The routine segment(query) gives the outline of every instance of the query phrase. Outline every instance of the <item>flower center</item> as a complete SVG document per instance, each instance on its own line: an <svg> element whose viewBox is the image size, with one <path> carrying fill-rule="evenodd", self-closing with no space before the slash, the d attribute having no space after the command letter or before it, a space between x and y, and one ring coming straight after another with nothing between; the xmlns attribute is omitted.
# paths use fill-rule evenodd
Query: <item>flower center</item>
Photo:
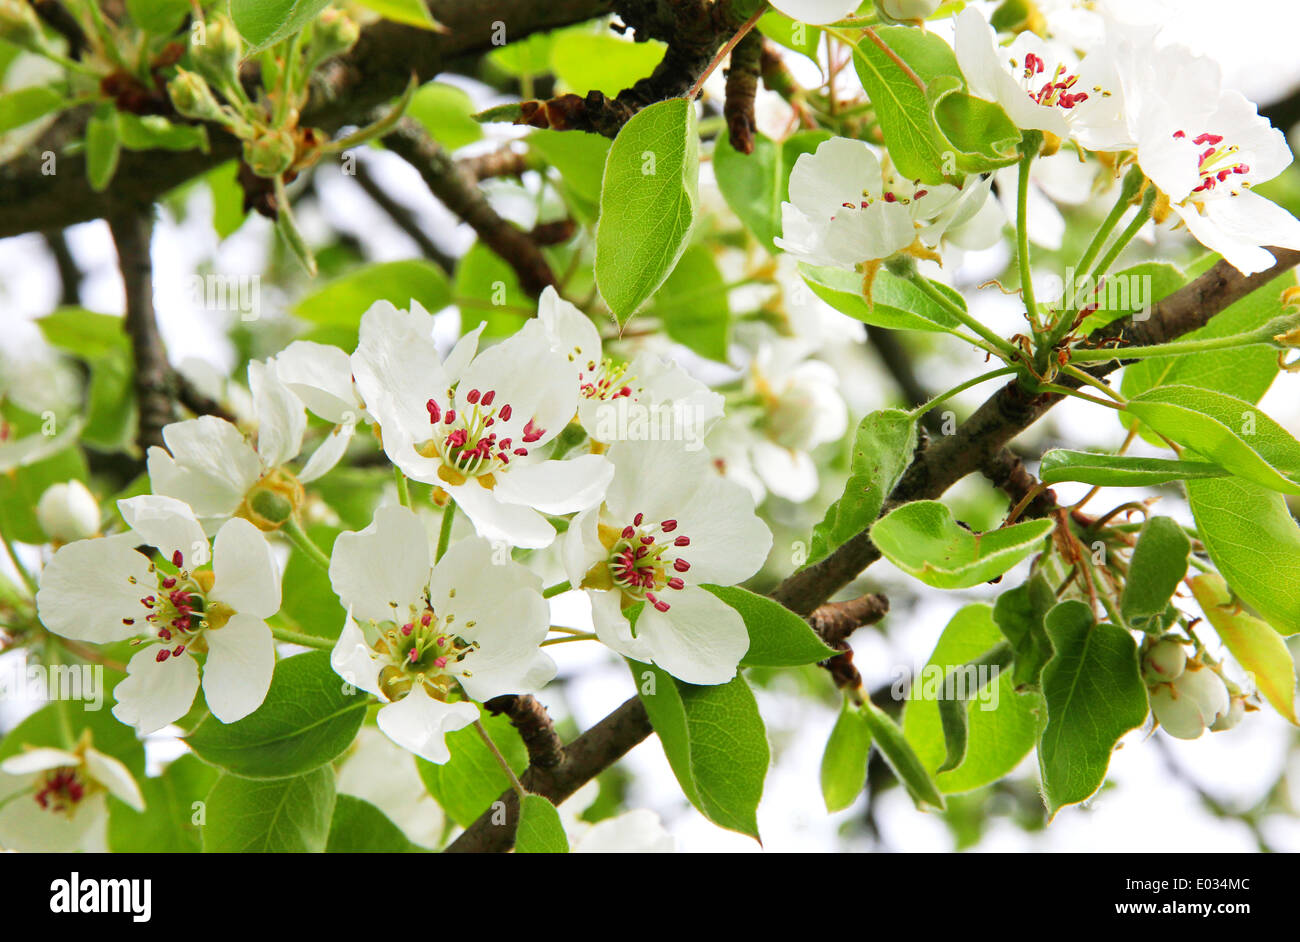
<svg viewBox="0 0 1300 942"><path fill-rule="evenodd" d="M1235 144L1223 145L1223 135L1204 132L1192 139L1192 143L1198 146L1207 145L1198 157L1198 170L1201 181L1191 192L1196 193L1204 193L1213 190L1220 184L1235 176L1249 174L1251 167L1247 164L1239 161L1235 158L1241 148ZM1180 129L1174 132L1173 137L1177 139L1186 139L1186 132ZM1248 180L1243 180L1238 184L1243 188L1249 188L1251 184ZM1232 195L1237 195L1238 191L1230 188Z"/></svg>
<svg viewBox="0 0 1300 942"><path fill-rule="evenodd" d="M1013 72L1032 101L1040 105L1070 110L1091 97L1087 91L1071 92L1078 80L1078 74L1070 73L1064 63L1057 64L1049 79L1043 80L1046 69L1046 62L1034 52L1026 53L1023 68L1015 58L1009 59ZM1092 90L1106 98L1111 94L1098 86Z"/></svg>
<svg viewBox="0 0 1300 942"><path fill-rule="evenodd" d="M178 550L172 555L172 563L180 571L175 575L168 575L150 566L157 580L156 588L139 599L143 608L144 632L153 636L134 640L133 645L156 643L160 646L155 658L160 663L172 657L179 657L198 640L205 629L222 627L234 612L222 603L207 604L206 594L212 587L212 573L208 571L193 573L186 569L182 552ZM123 625L132 626L137 624L136 617L124 617Z"/></svg>
<svg viewBox="0 0 1300 942"><path fill-rule="evenodd" d="M417 683L422 683L430 695L445 702L459 698L458 676L473 676L461 663L480 647L478 641L468 641L456 633L454 613L439 618L426 599L423 607L411 606L409 619L401 624L394 621L377 625L381 636L374 649L386 656L389 663L381 670L380 683L386 695L393 701L403 696ZM474 628L476 622L470 619L464 626L466 630Z"/></svg>
<svg viewBox="0 0 1300 942"><path fill-rule="evenodd" d="M628 375L628 363L616 364L611 358L606 358L599 364L588 360L587 368L579 374L580 395L589 400L609 400L632 396L632 389L630 383L636 378Z"/></svg>
<svg viewBox="0 0 1300 942"><path fill-rule="evenodd" d="M90 783L82 778L80 771L76 766L63 766L45 772L35 793L35 801L44 810L71 815L90 789Z"/></svg>
<svg viewBox="0 0 1300 942"><path fill-rule="evenodd" d="M496 404L496 390L481 391L474 388L467 394L462 408L457 408L456 388L447 390L445 409L436 399L428 399L426 406L434 432L433 437L416 446L421 456L441 458L443 465L439 470L439 477L453 484L459 484L471 477L479 478L485 486L491 486L491 474L506 467L513 456L526 457L529 452L525 446L539 441L547 430L536 427L534 420L530 418L524 427L520 442L516 443L511 437L499 438L493 427L510 420L514 410L509 403Z"/></svg>
<svg viewBox="0 0 1300 942"><path fill-rule="evenodd" d="M689 570L690 564L680 557L674 558L676 549L690 545L690 538L684 535L670 536L677 529L677 520L667 519L657 525L645 526L643 513L637 513L631 523L618 532L610 548L608 567L613 582L629 600L649 602L659 612L668 612L670 604L655 594L665 588L679 590L685 587L681 575Z"/></svg>

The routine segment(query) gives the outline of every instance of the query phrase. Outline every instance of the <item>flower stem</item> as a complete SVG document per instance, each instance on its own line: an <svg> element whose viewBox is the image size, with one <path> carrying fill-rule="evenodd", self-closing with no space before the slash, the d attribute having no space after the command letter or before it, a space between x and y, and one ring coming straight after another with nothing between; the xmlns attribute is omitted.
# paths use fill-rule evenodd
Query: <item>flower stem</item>
<svg viewBox="0 0 1300 942"><path fill-rule="evenodd" d="M450 499L444 508L436 552L435 563L441 560L448 548L450 542L452 527L456 510L456 503Z"/></svg>
<svg viewBox="0 0 1300 942"><path fill-rule="evenodd" d="M567 580L547 587L543 590L542 595L544 599L548 599L567 591L570 591L572 587L570 582Z"/></svg>
<svg viewBox="0 0 1300 942"><path fill-rule="evenodd" d="M512 788L522 803L527 793L519 779L481 721L476 719L474 725L485 744L492 753L508 779Z"/></svg>
<svg viewBox="0 0 1300 942"><path fill-rule="evenodd" d="M303 528L296 516L290 516L282 526L282 531L290 540L300 550L310 559L328 573L330 566L330 559L311 539Z"/></svg>
<svg viewBox="0 0 1300 942"><path fill-rule="evenodd" d="M1015 347L976 319L941 292L926 278L918 272L912 271L908 276L909 281L931 300L975 332L994 347L1004 360L1018 360L1019 354Z"/></svg>
<svg viewBox="0 0 1300 942"><path fill-rule="evenodd" d="M1037 154L1040 135L1026 132L1024 139L1024 152L1019 164L1017 196L1017 258L1021 287L1021 293L1033 331L1038 334L1041 330L1032 279L1028 232L1028 198L1031 164Z"/></svg>
<svg viewBox="0 0 1300 942"><path fill-rule="evenodd" d="M1018 372L1016 368L1007 366L980 375L958 385L940 394L909 412L912 418L916 419L941 403L955 395L967 389L993 378Z"/></svg>
<svg viewBox="0 0 1300 942"><path fill-rule="evenodd" d="M540 642L540 646L545 646L576 641L592 640L597 639L597 634L584 632L556 638L550 638Z"/></svg>
<svg viewBox="0 0 1300 942"><path fill-rule="evenodd" d="M411 508L411 500L409 486L406 478L402 471L395 465L393 469L395 478L399 502L404 507Z"/></svg>
<svg viewBox="0 0 1300 942"><path fill-rule="evenodd" d="M323 650L332 650L335 642L325 638L318 637L279 627L270 627L273 637L281 641L301 646Z"/></svg>
<svg viewBox="0 0 1300 942"><path fill-rule="evenodd" d="M10 562L18 573L34 597L38 590L38 585L33 575L22 563L7 535L0 531L0 544L2 544Z"/></svg>

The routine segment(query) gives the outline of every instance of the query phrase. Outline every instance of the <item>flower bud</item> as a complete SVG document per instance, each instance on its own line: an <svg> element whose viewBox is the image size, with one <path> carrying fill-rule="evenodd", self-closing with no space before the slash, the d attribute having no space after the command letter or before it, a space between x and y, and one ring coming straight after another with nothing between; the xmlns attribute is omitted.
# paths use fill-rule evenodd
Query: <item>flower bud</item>
<svg viewBox="0 0 1300 942"><path fill-rule="evenodd" d="M1149 648L1143 658L1143 672L1145 680L1151 684L1175 681L1184 671L1187 660L1185 647L1179 642L1171 638L1157 642Z"/></svg>
<svg viewBox="0 0 1300 942"><path fill-rule="evenodd" d="M195 72L178 69L177 74L167 85L168 93L177 111L184 116L209 121L225 122L226 118L205 80Z"/></svg>
<svg viewBox="0 0 1300 942"><path fill-rule="evenodd" d="M1220 732L1229 730L1237 726L1243 720L1245 713L1244 697L1233 697L1228 711L1222 715L1209 727L1212 732Z"/></svg>
<svg viewBox="0 0 1300 942"><path fill-rule="evenodd" d="M360 29L356 21L339 10L327 9L320 15L313 29L311 47L311 56L316 61L322 61L327 58L345 53L350 50L360 37Z"/></svg>
<svg viewBox="0 0 1300 942"><path fill-rule="evenodd" d="M1194 661L1189 663L1187 669L1172 683L1159 685L1152 693L1150 699L1153 712L1158 722L1172 737L1183 739L1197 739L1205 728L1214 724L1231 709L1227 687L1215 672Z"/></svg>
<svg viewBox="0 0 1300 942"><path fill-rule="evenodd" d="M222 87L227 83L239 84L239 65L243 50L242 42L232 22L226 16L218 16L204 24L203 30L196 35L203 40L191 43L191 55L195 68L210 82Z"/></svg>
<svg viewBox="0 0 1300 942"><path fill-rule="evenodd" d="M891 19L916 21L925 19L934 13L941 4L941 0L879 0L878 9Z"/></svg>
<svg viewBox="0 0 1300 942"><path fill-rule="evenodd" d="M269 178L275 178L287 171L293 165L297 149L292 135L286 130L269 129L244 142L243 153L245 163L258 175Z"/></svg>
<svg viewBox="0 0 1300 942"><path fill-rule="evenodd" d="M73 480L67 482L55 484L45 490L38 502L36 510L37 519L42 528L51 539L63 543L68 543L92 537L99 532L100 512L98 504L94 496L81 481Z"/></svg>

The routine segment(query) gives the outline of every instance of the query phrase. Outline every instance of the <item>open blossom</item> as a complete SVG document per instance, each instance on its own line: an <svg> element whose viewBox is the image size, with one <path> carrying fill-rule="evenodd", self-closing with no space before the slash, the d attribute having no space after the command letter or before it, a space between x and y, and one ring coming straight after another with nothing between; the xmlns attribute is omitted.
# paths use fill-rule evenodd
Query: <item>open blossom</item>
<svg viewBox="0 0 1300 942"><path fill-rule="evenodd" d="M334 428L302 469L301 479L311 481L326 472L341 459L353 437L359 422L372 420L361 399L352 375L350 355L339 347L301 340L292 343L272 360L277 378L300 399L308 411L334 424Z"/></svg>
<svg viewBox="0 0 1300 942"><path fill-rule="evenodd" d="M537 453L567 426L577 411L578 391L568 359L553 349L553 339L538 320L530 320L517 334L481 352L476 351L480 330L467 334L442 361L433 340L433 317L420 310L403 311L381 301L363 315L358 348L351 360L359 391L380 427L385 454L410 478L445 488L483 537L529 548L545 547L554 540L555 530L542 514L566 514L590 507L599 501L614 471L602 455L587 455L563 461L543 460Z"/></svg>
<svg viewBox="0 0 1300 942"><path fill-rule="evenodd" d="M530 692L545 684L555 673L554 661L539 648L551 622L538 577L514 561L494 562L492 545L480 536L458 541L434 566L424 525L412 510L398 506L380 507L370 525L361 531L344 533L336 539L330 566L331 584L350 614L331 656L332 667L346 680L386 701L376 717L379 727L392 741L435 764L450 759L444 735L472 724L480 715L472 700L483 701L499 695Z"/></svg>
<svg viewBox="0 0 1300 942"><path fill-rule="evenodd" d="M172 723L188 712L201 681L198 655L203 654L202 683L207 705L220 722L231 723L253 712L264 701L274 667L274 643L265 619L278 612L281 597L279 573L264 535L248 521L234 517L220 528L211 551L202 527L187 505L168 497L146 495L117 502L131 532L71 543L59 549L43 572L37 603L40 618L49 630L64 637L98 644L133 640L141 647L127 665L128 677L116 687L115 717L146 735ZM154 546L168 564L156 564L136 546Z"/></svg>
<svg viewBox="0 0 1300 942"><path fill-rule="evenodd" d="M970 220L978 213L988 192L988 180L973 180L963 190L949 184L927 185L901 178L886 168L874 147L861 141L838 137L820 143L815 153L799 155L789 179L790 201L782 203L782 235L775 240L777 245L794 256L813 265L855 269L859 264L886 258L916 245L936 246L946 231Z"/></svg>
<svg viewBox="0 0 1300 942"><path fill-rule="evenodd" d="M61 852L100 849L108 817L107 796L112 795L137 811L145 810L144 798L132 774L120 760L94 749L86 738L71 749L44 747L28 749L0 762L0 847L25 852Z"/></svg>
<svg viewBox="0 0 1300 942"><path fill-rule="evenodd" d="M772 5L775 9L793 19L810 24L829 24L846 18L853 15L861 4L861 0L773 0Z"/></svg>
<svg viewBox="0 0 1300 942"><path fill-rule="evenodd" d="M587 590L592 606L594 627L600 640L623 655L654 663L690 684L721 684L733 678L749 644L747 631L740 615L703 588L702 584L734 585L754 575L766 559L773 537L765 524L755 515L752 498L741 486L714 475L706 451L690 452L678 443L624 441L611 446L608 454L617 471L601 506L580 514L571 524L562 550L571 585ZM634 629L626 611L640 603L642 607Z"/></svg>
<svg viewBox="0 0 1300 942"><path fill-rule="evenodd" d="M999 46L993 29L978 10L969 7L956 17L955 53L972 95L999 103L1019 128L1043 130L1060 138L1070 137L1087 149L1117 149L1127 131L1122 119L1123 96L1118 93L1119 80L1111 57L1087 55L1080 59L1072 50L1059 43L1048 41L1027 30L1021 33L1007 46Z"/></svg>
<svg viewBox="0 0 1300 942"><path fill-rule="evenodd" d="M342 454L341 448L328 452L328 461L313 457L301 472L294 474L286 465L300 453L307 422L302 402L278 379L272 366L255 360L249 364L248 377L258 423L255 446L250 444L236 426L212 415L165 425L162 433L166 448L150 447L148 455L148 466L153 492L186 502L210 531L232 515L246 517L263 529L274 529L302 499L302 483L314 480L329 470ZM328 441L321 450L332 448Z"/></svg>
<svg viewBox="0 0 1300 942"><path fill-rule="evenodd" d="M541 294L538 319L554 341L555 349L566 358L578 390L577 420L593 439L606 444L626 436L636 418L669 425L667 437L678 437L700 443L708 429L723 413L724 398L674 364L648 352L640 353L628 364L603 355L600 336L594 324L577 307L563 299L549 286Z"/></svg>

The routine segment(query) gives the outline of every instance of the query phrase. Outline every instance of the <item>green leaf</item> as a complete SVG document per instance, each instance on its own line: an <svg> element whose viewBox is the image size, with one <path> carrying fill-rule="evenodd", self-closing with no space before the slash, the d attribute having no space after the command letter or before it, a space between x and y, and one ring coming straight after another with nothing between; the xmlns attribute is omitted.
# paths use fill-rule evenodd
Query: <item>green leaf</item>
<svg viewBox="0 0 1300 942"><path fill-rule="evenodd" d="M782 232L781 203L788 200L788 179L795 162L801 154L814 152L819 145L830 137L828 132L817 130L797 132L779 144L758 132L754 136L754 151L747 155L735 150L725 133L718 138L713 154L713 163L718 187L727 203L750 232L774 255L778 253L774 241Z"/></svg>
<svg viewBox="0 0 1300 942"><path fill-rule="evenodd" d="M807 24L800 23L774 10L770 10L761 16L756 27L764 36L790 49L816 61L823 31Z"/></svg>
<svg viewBox="0 0 1300 942"><path fill-rule="evenodd" d="M100 106L90 118L86 130L86 163L87 177L93 190L100 193L107 187L115 172L118 162L121 148L119 136L118 112L110 105L105 104Z"/></svg>
<svg viewBox="0 0 1300 942"><path fill-rule="evenodd" d="M237 30L252 48L245 51L246 58L301 31L329 5L330 0L230 0L230 14Z"/></svg>
<svg viewBox="0 0 1300 942"><path fill-rule="evenodd" d="M37 503L47 488L55 484L75 479L85 483L89 478L86 461L80 449L72 445L47 456L0 472L0 532L13 541L38 545L46 543L48 539L35 514ZM27 435L41 435L37 428L20 430L13 413L6 413L16 440Z"/></svg>
<svg viewBox="0 0 1300 942"><path fill-rule="evenodd" d="M1281 494L1237 478L1225 478L1217 480L1189 481L1185 486L1200 538L1219 572L1226 578L1234 593L1250 605L1282 635L1300 633L1300 581L1294 577L1296 560L1300 559L1300 530Z"/></svg>
<svg viewBox="0 0 1300 942"><path fill-rule="evenodd" d="M612 97L651 74L664 56L667 46L658 40L635 42L619 38L609 33L594 33L583 30L567 30L556 33L551 44L550 55L551 70L567 90L583 96L594 89Z"/></svg>
<svg viewBox="0 0 1300 942"><path fill-rule="evenodd" d="M933 775L937 788L944 794L968 792L998 780L1010 773L1032 749L1039 726L1039 698L1032 694L1016 694L1013 674L1001 653L991 661L986 658L990 651L1009 651L995 622L993 608L983 604L970 604L957 611L944 630L925 666L912 682L903 716L903 731L925 769ZM993 681L984 696L971 700L981 681ZM951 687L945 686L947 677L953 678ZM974 664L960 675L954 672ZM961 718L956 717L954 707L960 708ZM987 666L980 670L981 658Z"/></svg>
<svg viewBox="0 0 1300 942"><path fill-rule="evenodd" d="M558 812L553 804L543 796L528 793L521 802L520 815L516 834L515 853L569 853L568 841Z"/></svg>
<svg viewBox="0 0 1300 942"><path fill-rule="evenodd" d="M629 660L638 692L684 794L705 817L721 827L759 838L756 813L770 759L766 734L752 691L740 674L728 683L714 686L700 686L683 683L657 667Z"/></svg>
<svg viewBox="0 0 1300 942"><path fill-rule="evenodd" d="M475 242L461 259L456 268L453 292L455 302L462 310L463 323L468 327L482 321L486 322L484 337L503 337L515 333L527 318L535 314L536 306L524 291L513 268L503 259L480 242Z"/></svg>
<svg viewBox="0 0 1300 942"><path fill-rule="evenodd" d="M1056 652L1042 673L1042 687L1047 706L1047 722L1038 749L1043 791L1050 817L1065 805L1082 802L1096 792L1104 780L1114 746L1124 734L1142 724L1148 713L1147 693L1139 672L1137 648L1130 633L1113 624L1097 624L1085 603L1073 600L1060 603L1047 615L1046 626Z"/></svg>
<svg viewBox="0 0 1300 942"><path fill-rule="evenodd" d="M704 357L726 363L731 329L731 315L726 284L710 250L702 245L693 245L686 249L674 270L655 294L647 313L660 319L668 336Z"/></svg>
<svg viewBox="0 0 1300 942"><path fill-rule="evenodd" d="M418 771L429 793L455 823L467 827L483 814L512 785L475 728L466 728L446 735L446 741L452 758L441 766L417 758ZM526 749L518 733L505 716L483 715L482 722L516 774L521 775L528 765Z"/></svg>
<svg viewBox="0 0 1300 942"><path fill-rule="evenodd" d="M408 309L413 299L433 313L451 303L451 288L443 271L428 261L415 259L366 265L333 281L299 301L292 310L295 315L320 327L339 328L347 331L353 346L362 315L373 303L386 299L400 309Z"/></svg>
<svg viewBox="0 0 1300 942"><path fill-rule="evenodd" d="M1079 304L1094 302L1099 306L1081 322L1075 333L1084 337L1119 318L1143 312L1149 315L1151 306L1185 285L1188 277L1179 267L1166 262L1144 262L1107 275L1103 287L1088 297L1075 296ZM1130 370L1143 368L1130 366ZM1139 361L1146 364L1152 360Z"/></svg>
<svg viewBox="0 0 1300 942"><path fill-rule="evenodd" d="M146 808L141 813L113 797L109 803L108 846L115 853L198 853L202 848L201 832L195 821L196 813L220 774L191 755L182 755L168 766L160 776L139 781Z"/></svg>
<svg viewBox="0 0 1300 942"><path fill-rule="evenodd" d="M983 173L1018 162L1021 132L999 104L969 95L963 90L964 82L959 76L940 76L929 83L928 96L938 130L953 148L956 168L963 173Z"/></svg>
<svg viewBox="0 0 1300 942"><path fill-rule="evenodd" d="M814 527L806 566L817 563L878 518L886 497L910 462L917 442L916 422L910 414L902 410L886 409L870 413L860 423L855 435L849 475L843 495L829 506L823 520Z"/></svg>
<svg viewBox="0 0 1300 942"><path fill-rule="evenodd" d="M870 730L861 712L846 698L829 738L823 756L820 771L821 788L828 812L834 813L850 806L862 792L865 783L871 740Z"/></svg>
<svg viewBox="0 0 1300 942"><path fill-rule="evenodd" d="M351 795L339 794L334 806L325 853L418 853L426 850L411 842L400 829L378 808L369 802Z"/></svg>
<svg viewBox="0 0 1300 942"><path fill-rule="evenodd" d="M57 89L47 86L29 86L0 94L0 134L5 134L12 130L65 107L70 103L63 93Z"/></svg>
<svg viewBox="0 0 1300 942"><path fill-rule="evenodd" d="M906 26L876 27L875 33L895 55L888 54L866 36L855 47L854 63L861 82L875 108L886 146L897 170L904 177L931 184L958 182L952 146L938 128L924 84L941 76L961 76L952 48L938 35Z"/></svg>
<svg viewBox="0 0 1300 942"><path fill-rule="evenodd" d="M338 757L352 743L364 719L368 696L354 687L348 692L346 682L333 669L327 652L307 652L278 662L265 701L254 713L232 724L223 724L214 717L206 718L185 741L200 758L238 776L261 779L295 776L312 770Z"/></svg>
<svg viewBox="0 0 1300 942"><path fill-rule="evenodd" d="M1251 674L1254 685L1284 718L1299 726L1295 709L1297 678L1294 660L1286 643L1268 624L1243 611L1221 576L1215 573L1205 573L1191 578L1190 583L1196 600L1221 639L1240 665Z"/></svg>
<svg viewBox="0 0 1300 942"><path fill-rule="evenodd" d="M548 129L540 129L533 132L525 139L526 143L559 172L566 199L584 221L593 222L598 216L601 191L601 182L612 141L602 135L577 131L560 132Z"/></svg>
<svg viewBox="0 0 1300 942"><path fill-rule="evenodd" d="M625 325L638 308L656 291L672 271L685 250L697 216L699 159L697 122L693 102L678 98L653 104L634 115L620 131L610 149L603 177L596 241L595 275L601 296L621 326Z"/></svg>
<svg viewBox="0 0 1300 942"><path fill-rule="evenodd" d="M450 152L483 138L482 126L471 116L478 110L467 92L460 88L443 82L432 81L422 85L414 95L406 110L407 115L422 124L429 134Z"/></svg>
<svg viewBox="0 0 1300 942"><path fill-rule="evenodd" d="M1181 480L1224 477L1228 472L1216 464L1200 461L1175 460L1084 452L1064 449L1052 449L1042 456L1039 472L1039 479L1047 484L1071 481L1100 486L1149 486Z"/></svg>
<svg viewBox="0 0 1300 942"><path fill-rule="evenodd" d="M944 798L899 726L882 710L867 698L859 709L862 716L878 749L919 808L928 805L940 810L945 807Z"/></svg>
<svg viewBox="0 0 1300 942"><path fill-rule="evenodd" d="M1120 604L1121 614L1131 627L1150 631L1153 623L1157 625L1170 604L1170 600L1187 571L1191 542L1181 526L1172 518L1158 516L1149 519L1143 526L1131 560Z"/></svg>
<svg viewBox="0 0 1300 942"><path fill-rule="evenodd" d="M872 287L873 304L868 305L862 295L863 279L857 273L829 267L817 267L799 262L799 272L812 292L841 313L868 324L894 330L949 331L961 326L953 316L909 281L882 270L877 272ZM966 301L953 289L936 281L932 285L963 309Z"/></svg>
<svg viewBox="0 0 1300 942"><path fill-rule="evenodd" d="M1015 656L1012 680L1015 691L1040 687L1041 670L1054 653L1044 625L1046 615L1056 603L1056 594L1042 572L1035 572L1026 583L999 595L993 610L993 618L1003 635L1012 645Z"/></svg>
<svg viewBox="0 0 1300 942"><path fill-rule="evenodd" d="M341 633L347 614L332 588L328 573L317 562L295 547L289 556L284 572L280 614L294 621L299 630L314 636L334 640ZM332 552L333 542L342 529L314 523L306 528L309 538L327 554Z"/></svg>
<svg viewBox="0 0 1300 942"><path fill-rule="evenodd" d="M336 797L334 770L329 766L322 766L314 771L295 777L258 781L227 774L218 779L207 798L205 823L203 829L203 851L210 853L319 853L325 851Z"/></svg>
<svg viewBox="0 0 1300 942"><path fill-rule="evenodd" d="M175 151L185 151L197 149L205 153L209 150L206 126L202 125L176 124L159 115L139 116L121 111L118 116L118 130L121 147L131 150L146 150L159 149Z"/></svg>
<svg viewBox="0 0 1300 942"><path fill-rule="evenodd" d="M1300 484L1286 475L1300 474L1300 443L1280 425L1247 401L1221 392L1183 385L1157 387L1129 400L1126 410L1164 436L1189 447L1240 477L1265 487L1291 494L1300 494Z"/></svg>
<svg viewBox="0 0 1300 942"><path fill-rule="evenodd" d="M884 556L905 572L936 588L968 588L998 577L1029 556L1055 525L1049 520L1033 520L978 534L960 525L953 517L950 509L938 501L915 501L897 508L876 522L871 529L871 539Z"/></svg>
<svg viewBox="0 0 1300 942"><path fill-rule="evenodd" d="M386 19L412 26L433 31L439 31L440 27L430 14L426 0L357 0L361 5L375 11Z"/></svg>
<svg viewBox="0 0 1300 942"><path fill-rule="evenodd" d="M126 7L132 21L143 31L158 35L170 35L178 30L187 13L193 10L189 0L127 0Z"/></svg>
<svg viewBox="0 0 1300 942"><path fill-rule="evenodd" d="M786 667L814 663L833 656L837 653L825 645L805 620L776 601L736 586L703 585L702 587L739 613L749 633L750 645L746 654L741 661L742 666Z"/></svg>
<svg viewBox="0 0 1300 942"><path fill-rule="evenodd" d="M244 192L238 181L238 161L228 161L205 174L202 179L207 183L213 200L213 226L218 238L223 240L240 228L248 216L243 205Z"/></svg>

